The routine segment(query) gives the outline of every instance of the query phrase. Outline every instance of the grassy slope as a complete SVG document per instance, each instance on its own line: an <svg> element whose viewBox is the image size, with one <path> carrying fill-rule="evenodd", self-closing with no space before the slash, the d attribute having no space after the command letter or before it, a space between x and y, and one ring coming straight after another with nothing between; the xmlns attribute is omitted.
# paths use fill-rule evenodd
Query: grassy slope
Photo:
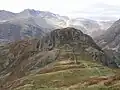
<svg viewBox="0 0 120 90"><path fill-rule="evenodd" d="M120 90L116 88L120 88L120 78L119 76L114 76L115 74L115 71L96 62L90 59L93 59L89 56L85 56L85 54L83 53L79 54L75 54L75 58L72 52L66 52L66 50L62 50L59 52L61 52L58 59L51 64L41 69L39 73L38 71L37 74L33 74L14 81L7 85L5 85L6 89L4 90ZM74 60L75 59L76 56L77 62ZM112 77L113 75L114 77Z"/></svg>
<svg viewBox="0 0 120 90"><path fill-rule="evenodd" d="M76 64L72 61L68 60L64 61L60 61L55 63L51 68L47 69L43 70L44 71L46 70L46 72L41 73L43 74L32 75L19 79L23 82L18 86L14 88L16 89L13 90L107 90L108 86L106 86L103 84L99 84L99 80L97 84L97 82L90 82L90 80L89 79L103 78L102 80L104 80L104 76L105 77L113 76L114 74L113 70L110 69L94 62L82 60L77 61L80 63ZM99 89L101 88L107 88L105 89ZM14 83L18 82L19 81L15 81ZM88 83L88 84L85 83L89 82Z"/></svg>

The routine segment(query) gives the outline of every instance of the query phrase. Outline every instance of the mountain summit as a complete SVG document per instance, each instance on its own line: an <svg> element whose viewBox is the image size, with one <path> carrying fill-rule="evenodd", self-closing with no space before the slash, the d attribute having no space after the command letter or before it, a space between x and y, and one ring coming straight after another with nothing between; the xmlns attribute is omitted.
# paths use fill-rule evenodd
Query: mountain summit
<svg viewBox="0 0 120 90"><path fill-rule="evenodd" d="M106 55L106 53L95 43L91 37L85 34L81 31L77 29L69 27L68 28L58 29L53 30L53 31L48 33L44 36L41 38L37 39L25 40L17 41L13 43L10 43L6 45L0 47L0 53L1 59L0 59L2 67L1 65L0 70L0 82L2 86L2 90L3 90L3 88L7 90L15 89L15 88L25 84L26 83L27 83L25 78L22 83L20 79L21 78L25 76L33 75L47 73L52 72L50 71L56 72L60 70L74 69L77 70L76 68L81 69L79 68L83 68L83 69L88 67L92 69L89 69L97 72L97 68L98 69L102 70L99 68L104 66L101 65L107 66L112 68L116 68L118 67L115 61L114 61ZM35 85L36 89L37 87L37 82ZM65 66L61 68L61 65ZM20 80L21 83L20 84L18 80ZM93 65L95 68L96 69L93 68L92 70ZM92 75L94 74L89 74ZM41 88L41 83L40 86Z"/></svg>
<svg viewBox="0 0 120 90"><path fill-rule="evenodd" d="M13 13L8 11L2 10L0 12L0 40L3 41L10 41L21 40L25 38L25 37L30 38L34 37L37 38L43 36L44 36L44 34L49 32L55 29L69 27L74 27L74 28L82 30L82 32L83 32L92 36L94 32L97 37L98 34L95 33L102 33L106 28L107 28L111 25L112 21L111 22L100 22L92 20L81 18L71 19L66 16L61 16L57 14L52 13L47 11L42 11L31 9L26 9L21 12L17 13ZM15 31L14 33L13 31L14 29ZM39 37L38 34L35 33L39 33ZM8 34L11 33L11 35ZM17 36L14 35L16 34ZM15 26L13 27L11 26ZM12 28L12 30L10 29ZM33 28L34 27L36 28Z"/></svg>

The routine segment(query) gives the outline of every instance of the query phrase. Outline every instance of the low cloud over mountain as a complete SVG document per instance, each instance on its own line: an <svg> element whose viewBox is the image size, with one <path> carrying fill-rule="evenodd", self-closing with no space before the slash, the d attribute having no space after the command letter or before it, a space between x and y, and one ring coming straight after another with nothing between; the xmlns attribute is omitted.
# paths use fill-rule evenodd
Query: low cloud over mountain
<svg viewBox="0 0 120 90"><path fill-rule="evenodd" d="M120 6L111 5L103 3L97 3L92 5L91 5L86 8L82 10L79 10L70 12L71 16L75 17L80 16L85 17L96 20L115 20L119 19L120 15L120 11L119 10Z"/></svg>

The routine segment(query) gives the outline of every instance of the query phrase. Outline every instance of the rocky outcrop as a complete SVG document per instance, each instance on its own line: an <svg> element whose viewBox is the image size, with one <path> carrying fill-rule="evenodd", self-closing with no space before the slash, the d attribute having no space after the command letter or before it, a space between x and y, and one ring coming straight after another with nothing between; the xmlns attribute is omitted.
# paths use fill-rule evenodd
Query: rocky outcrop
<svg viewBox="0 0 120 90"><path fill-rule="evenodd" d="M119 54L120 52L120 20L119 20L115 22L105 33L100 36L96 38L95 39L96 43L105 50L107 51L108 55L112 57L112 58L116 60L116 62L120 62ZM111 53L112 51L112 55Z"/></svg>
<svg viewBox="0 0 120 90"><path fill-rule="evenodd" d="M1 24L0 25L0 39L2 39L12 41L20 40L28 38L39 38L44 35L45 32L43 31L44 29L36 25L25 23L25 22L20 24L16 23L6 22Z"/></svg>
<svg viewBox="0 0 120 90"><path fill-rule="evenodd" d="M104 64L105 65L112 67L116 67L116 65L114 61L109 58L108 57L102 49L101 51L101 48L95 43L91 37L81 32L81 31L74 28L72 28L68 27L70 28L58 29L57 29L51 32L51 33L44 37L43 38L41 42L42 42L42 45L39 47L42 49L44 48L48 50L52 50L54 48L58 48L62 46L67 44L71 47L76 51L80 50L78 51L80 52L82 50L89 53L89 55L90 53L92 57L97 58L94 60L98 61L97 60Z"/></svg>
<svg viewBox="0 0 120 90"><path fill-rule="evenodd" d="M103 50L95 43L91 37L85 34L79 30L72 28L68 27L70 28L57 29L49 33L42 38L40 39L36 39L17 41L1 47L1 53L0 55L4 54L3 59L0 60L0 61L4 61L2 62L2 66L0 69L0 80L2 80L1 83L5 83L12 80L15 80L24 76L31 74L40 72L42 68L50 64L51 66L55 61L60 60L67 60L69 59L73 61L77 64L78 60L88 60L95 61L98 63L100 63L109 67L118 67L116 63L110 58L109 58ZM5 51L4 53L2 52Z"/></svg>
<svg viewBox="0 0 120 90"><path fill-rule="evenodd" d="M108 29L105 33L98 37L95 38L97 39L95 39L97 43L101 46L105 46L109 44L112 48L113 47L115 46L113 45L117 46L119 42L120 26L119 27L120 23L120 20L117 21L109 28ZM112 45L110 45L110 44L111 44Z"/></svg>

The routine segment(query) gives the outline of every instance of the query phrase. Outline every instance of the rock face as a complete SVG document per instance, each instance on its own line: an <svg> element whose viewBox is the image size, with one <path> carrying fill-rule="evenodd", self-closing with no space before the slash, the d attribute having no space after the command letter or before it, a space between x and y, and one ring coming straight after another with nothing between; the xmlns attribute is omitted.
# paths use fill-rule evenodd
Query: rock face
<svg viewBox="0 0 120 90"><path fill-rule="evenodd" d="M99 46L102 47L102 48L107 50L109 54L112 53L113 55L112 56L115 60L115 57L118 62L120 61L119 58L120 60L119 56L120 50L120 20L117 21L103 34L95 39Z"/></svg>
<svg viewBox="0 0 120 90"><path fill-rule="evenodd" d="M0 13L0 39L3 40L14 41L23 39L27 37L28 38L37 38L41 37L46 33L56 28L60 28L65 26L66 24L66 22L65 21L69 18L61 16L56 14L54 14L50 12L39 11L31 9L27 9L19 13L14 13L7 11L1 10Z"/></svg>
<svg viewBox="0 0 120 90"><path fill-rule="evenodd" d="M0 39L6 40L13 41L19 40L27 38L40 38L41 37L46 33L42 30L46 30L36 25L30 24L29 23L25 24L27 23L23 24L25 23L20 24L16 23L16 24L8 22L6 22L1 24L0 25Z"/></svg>
<svg viewBox="0 0 120 90"><path fill-rule="evenodd" d="M109 45L110 47L108 48L115 48L115 46L119 45L119 38L120 28L119 23L120 25L120 20L119 20L115 22L104 34L97 38L96 37L96 41L101 45L99 46L104 46ZM102 43L99 43L100 42Z"/></svg>
<svg viewBox="0 0 120 90"><path fill-rule="evenodd" d="M98 62L109 67L118 67L116 63L106 55L106 53L98 46L95 43L91 37L85 34L79 30L72 28L66 28L62 29L58 29L54 30L43 37L44 38L39 39L27 40L17 41L14 43L10 43L6 45L0 47L1 48L0 53L1 57L0 62L1 65L0 70L0 79L2 84L4 84L9 81L15 80L24 76L35 73L41 72L41 69L49 65L51 66L55 61L60 60L69 60L67 59L74 61L77 65L78 61L79 60L89 60Z"/></svg>
<svg viewBox="0 0 120 90"><path fill-rule="evenodd" d="M79 30L78 30L74 28L65 28L63 29L58 29L53 31L49 34L47 36L43 37L42 42L41 40L42 44L41 47L46 49L47 48L48 50L52 50L53 48L57 48L63 46L67 44L68 46L72 48L73 52L75 51L82 52L86 52L94 58L92 59L99 60L97 61L103 63L103 64L111 67L115 65L116 68L116 65L114 61L110 60L111 59L106 56L108 55L105 55L104 51L102 51L100 47L96 45L96 44L91 37L85 34Z"/></svg>
<svg viewBox="0 0 120 90"><path fill-rule="evenodd" d="M101 28L99 24L97 23L98 22L93 20L81 18L78 18L70 20L69 24L70 22L70 26L74 27L78 29L81 29L79 28L80 26L84 28L83 31L88 34L91 35L93 31L97 31L101 30ZM86 31L85 32L85 30L86 30Z"/></svg>
<svg viewBox="0 0 120 90"><path fill-rule="evenodd" d="M15 13L9 12L10 11L0 10L0 21L5 20L7 20L15 17L16 16Z"/></svg>
<svg viewBox="0 0 120 90"><path fill-rule="evenodd" d="M111 25L111 21L109 22L99 22L92 20L82 18L70 19L66 16L60 16L60 15L49 12L35 10L33 9L25 9L25 10L19 13L13 13L8 11L0 10L0 40L12 41L24 39L25 37L29 38L33 37L37 38L44 35L44 33L47 33L55 29L69 27L74 27L74 28L82 30L82 32L83 32L92 36L98 36L98 34L93 34L93 32L96 33L101 32L107 28ZM10 29L12 29L16 32L14 32ZM9 34L10 32L10 36ZM15 35L16 33L16 37Z"/></svg>
<svg viewBox="0 0 120 90"><path fill-rule="evenodd" d="M90 35L90 36L94 37L99 36L103 33L105 32L103 31L105 31L116 21L97 21L83 18L75 18L77 19L73 19L69 20L69 26L73 27L77 29L81 29L80 30L82 29L83 32Z"/></svg>

